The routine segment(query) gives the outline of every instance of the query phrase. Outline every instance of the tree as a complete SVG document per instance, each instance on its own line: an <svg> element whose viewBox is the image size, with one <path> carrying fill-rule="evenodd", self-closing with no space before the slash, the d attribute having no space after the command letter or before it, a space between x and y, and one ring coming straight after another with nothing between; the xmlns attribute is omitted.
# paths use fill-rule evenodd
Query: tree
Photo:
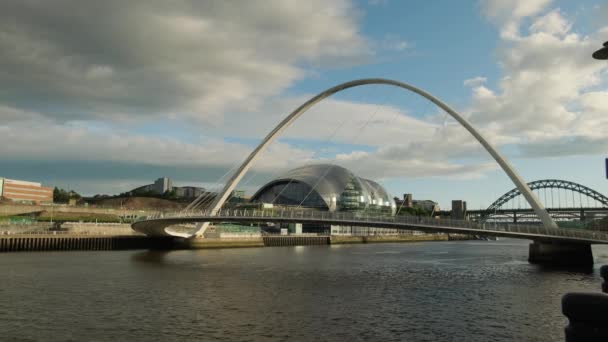
<svg viewBox="0 0 608 342"><path fill-rule="evenodd" d="M162 196L161 198L167 199L169 200L173 200L177 199L177 194L175 190L167 190Z"/></svg>
<svg viewBox="0 0 608 342"><path fill-rule="evenodd" d="M65 190L57 187L55 187L53 191L53 201L57 203L68 203L70 199L80 199L81 195L72 190L68 191Z"/></svg>

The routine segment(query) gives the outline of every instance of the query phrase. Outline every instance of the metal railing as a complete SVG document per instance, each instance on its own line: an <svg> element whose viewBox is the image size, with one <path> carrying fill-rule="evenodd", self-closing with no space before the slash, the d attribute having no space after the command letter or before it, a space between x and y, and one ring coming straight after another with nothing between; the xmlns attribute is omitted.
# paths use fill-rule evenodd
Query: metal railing
<svg viewBox="0 0 608 342"><path fill-rule="evenodd" d="M488 226L472 221L448 219L439 219L430 217L373 215L359 212L334 212L303 210L282 210L246 209L224 209L214 213L210 210L168 213L161 213L142 218L137 221L148 220L183 218L203 218L214 216L218 218L259 218L259 221L266 221L270 222L283 219L300 219L304 221L326 221L346 225L353 223L360 226L362 222L367 222L373 225L388 223L388 228L393 228L397 225L412 225L414 230L418 227L453 229L458 228L475 231L470 233L482 234L486 232L491 233L506 233L530 235L548 237L582 239L608 242L608 234L604 232L565 228L549 228L537 225L501 224Z"/></svg>

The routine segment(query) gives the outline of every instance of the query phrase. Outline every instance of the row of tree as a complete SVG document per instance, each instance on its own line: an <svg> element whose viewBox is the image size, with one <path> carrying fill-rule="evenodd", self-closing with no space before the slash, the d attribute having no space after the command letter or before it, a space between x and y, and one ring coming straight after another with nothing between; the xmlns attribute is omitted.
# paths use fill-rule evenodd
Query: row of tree
<svg viewBox="0 0 608 342"><path fill-rule="evenodd" d="M151 190L142 190L138 191L134 191L122 193L118 195L112 197L151 197L170 200L174 200L179 199L175 190L166 191L165 193L161 194Z"/></svg>
<svg viewBox="0 0 608 342"><path fill-rule="evenodd" d="M82 196L76 192L72 190L67 191L61 188L55 187L53 191L53 202L58 203L67 203L72 199L79 200L83 197Z"/></svg>
<svg viewBox="0 0 608 342"><path fill-rule="evenodd" d="M419 206L414 205L413 207L406 207L396 208L398 209L396 214L400 216L431 216L431 212L428 210Z"/></svg>

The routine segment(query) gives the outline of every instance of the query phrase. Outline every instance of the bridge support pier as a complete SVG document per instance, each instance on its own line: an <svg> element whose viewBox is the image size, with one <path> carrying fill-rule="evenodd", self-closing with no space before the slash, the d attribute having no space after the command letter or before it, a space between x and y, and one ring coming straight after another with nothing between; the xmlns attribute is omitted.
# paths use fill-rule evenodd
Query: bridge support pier
<svg viewBox="0 0 608 342"><path fill-rule="evenodd" d="M560 266L590 266L594 263L592 251L590 244L576 243L561 243L541 242L535 241L529 245L529 262L535 264L540 264Z"/></svg>

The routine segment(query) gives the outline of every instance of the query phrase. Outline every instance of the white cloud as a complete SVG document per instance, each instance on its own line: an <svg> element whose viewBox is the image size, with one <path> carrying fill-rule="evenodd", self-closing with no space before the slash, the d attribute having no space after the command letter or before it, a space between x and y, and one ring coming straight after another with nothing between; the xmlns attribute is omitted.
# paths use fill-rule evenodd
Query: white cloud
<svg viewBox="0 0 608 342"><path fill-rule="evenodd" d="M486 77L478 76L476 77L467 79L462 83L466 86L473 87L477 87L487 82L487 78Z"/></svg>
<svg viewBox="0 0 608 342"><path fill-rule="evenodd" d="M169 6L160 0L143 7L134 3L104 2L65 17L65 2L33 5L17 1L0 4L0 43L3 77L0 84L7 91L0 95L0 154L4 159L108 161L154 165L226 167L242 161L255 143L283 118L312 95L284 96L283 91L310 72L301 65L323 66L360 61L367 57L371 45L389 52L407 50L411 45L399 36L389 35L373 44L359 34L356 11L349 1L325 2L250 1L243 4L179 1ZM465 114L496 146L518 145L523 156L567 155L605 151L608 122L608 90L605 85L607 65L590 59L591 52L600 47L608 26L587 37L576 32L567 16L558 9L548 9L549 1L482 1L483 12L500 27L502 40L497 54L503 73L497 87L488 86L486 77L478 76L462 82L472 90L471 104ZM475 178L496 167L476 141L454 121L441 122L434 106L414 116L404 109L385 104L359 103L332 97L309 111L284 132L285 139L272 145L255 169L273 172L300 165L337 153L337 162L368 178L441 176ZM198 141L155 135L136 126L154 120L167 121L167 117L202 134ZM54 25L44 38L38 34L45 19ZM349 152L333 147L331 143L355 145ZM238 137L249 143L229 143L223 137ZM25 18L12 26L8 17ZM303 148L287 139L306 141ZM24 76L21 70L32 70Z"/></svg>
<svg viewBox="0 0 608 342"><path fill-rule="evenodd" d="M476 163L456 163L443 158L442 155L428 155L424 156L420 155L422 151L415 151L412 154L411 146L386 146L372 153L368 152L356 151L350 153L338 155L334 162L351 170L364 177L380 180L390 178L405 178L447 177L455 179L469 179L482 177L485 172L499 168L497 164L492 162Z"/></svg>
<svg viewBox="0 0 608 342"><path fill-rule="evenodd" d="M315 141L319 144L324 141L318 131L328 132L333 129L335 134L325 142L366 145L366 151L360 151L356 146L352 152L299 148L280 141L273 143L255 164L254 170L273 173L315 161L328 162L335 161L365 176L376 179L406 176L417 177L433 175L449 175L457 177L477 177L482 171L487 169L487 165L466 165L449 161L453 158L477 156L484 151L463 128L453 123L441 126L409 117L392 107L330 100L325 108L316 111L312 110L308 118L302 118L303 124L287 131L285 137ZM4 160L77 161L84 163L102 161L117 163L134 163L140 165L161 166L213 168L229 168L242 162L254 147L248 145L226 142L220 138L203 138L197 141L189 141L163 136L135 134L125 129L109 126L92 127L85 123L60 124L49 121L24 120L12 122L10 126L0 126L0 153ZM337 152L336 160L325 158ZM335 131L341 123L345 126ZM261 138L253 134L251 138Z"/></svg>
<svg viewBox="0 0 608 342"><path fill-rule="evenodd" d="M537 14L549 5L553 0L481 0L480 2L485 15L492 18L515 19L519 19Z"/></svg>
<svg viewBox="0 0 608 342"><path fill-rule="evenodd" d="M605 109L606 83L602 82L608 67L605 63L599 63L591 58L591 54L601 41L601 35L597 33L590 36L584 36L573 31L573 25L559 9L544 11L543 3L538 2L536 7L518 11L509 6L513 14L503 13L502 29L514 22L519 25L524 17L529 16L530 24L526 31L517 26L517 34L503 36L503 41L498 54L504 76L495 90L480 86L474 88L472 106L469 112L471 121L482 126L494 125L499 136L508 137L522 147L522 153L527 154L532 148L524 147L530 143L536 156L544 148L547 155L563 154L545 143L559 140L575 142L571 148L561 149L569 154L597 153L597 149L585 145L590 144L608 129L608 124L599 113Z"/></svg>
<svg viewBox="0 0 608 342"><path fill-rule="evenodd" d="M213 139L208 139L195 142L185 142L174 138L139 135L119 130L98 130L76 125L61 125L49 123L39 124L32 122L14 123L10 127L0 126L0 153L4 160L49 160L106 161L159 165L220 167L230 166L245 159L252 149L250 146ZM272 145L262 156L256 166L257 170L271 170L280 168L311 159L313 152L296 148L279 142Z"/></svg>
<svg viewBox="0 0 608 342"><path fill-rule="evenodd" d="M542 33L562 37L571 31L572 23L568 22L562 15L558 8L537 19L534 22L530 27L530 33Z"/></svg>
<svg viewBox="0 0 608 342"><path fill-rule="evenodd" d="M319 0L305 1L261 0L238 3L177 0L169 4L163 1L129 2L120 1L78 2L64 0L49 2L25 2L18 0L7 0L0 4L0 62L2 69L0 103L29 111L42 106L53 108L42 114L59 120L114 119L170 115L174 118L186 118L201 121L216 121L226 110L249 110L258 106L269 96L277 95L307 73L302 64L322 66L358 62L371 56L368 42L358 31L358 14L349 0L327 2Z"/></svg>
<svg viewBox="0 0 608 342"><path fill-rule="evenodd" d="M546 8L553 0L481 0L480 2L483 13L489 18L497 23L501 28L501 36L504 38L512 38L519 35L519 27L520 23L523 18L532 16L537 14Z"/></svg>
<svg viewBox="0 0 608 342"><path fill-rule="evenodd" d="M404 143L427 140L434 135L439 125L409 116L408 113L394 106L369 103L361 103L329 98L313 107L294 122L281 136L288 138L315 140L321 143L325 142L380 146L391 142ZM223 136L228 135L258 139L266 134L291 112L313 96L307 95L294 98L283 98L268 102L256 115L232 114L227 116L225 124L213 128L214 133ZM233 125L234 122L239 122L239 125Z"/></svg>

